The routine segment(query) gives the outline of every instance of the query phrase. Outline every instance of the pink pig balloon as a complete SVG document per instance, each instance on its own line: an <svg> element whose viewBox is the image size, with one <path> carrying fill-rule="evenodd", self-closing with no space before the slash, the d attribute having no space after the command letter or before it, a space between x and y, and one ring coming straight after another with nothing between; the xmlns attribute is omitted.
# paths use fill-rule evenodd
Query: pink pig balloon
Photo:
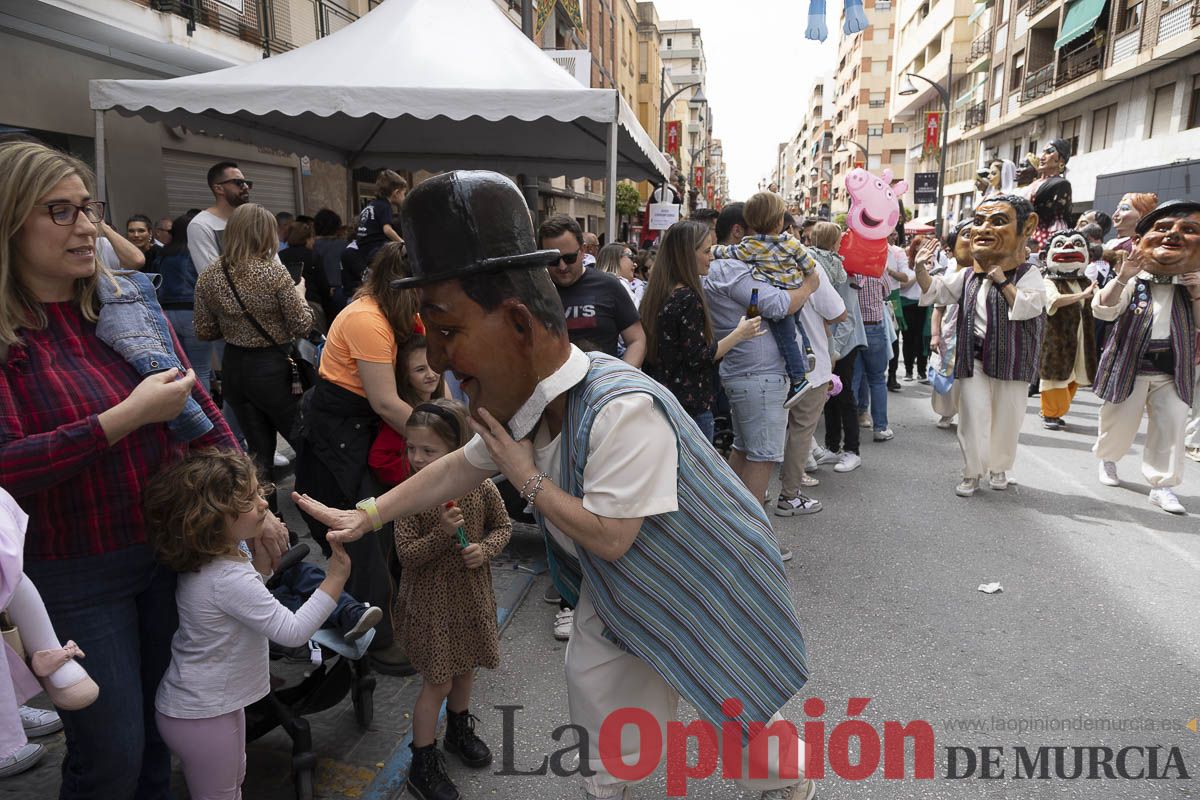
<svg viewBox="0 0 1200 800"><path fill-rule="evenodd" d="M879 179L863 168L855 168L848 173L845 183L852 202L847 217L848 232L843 237L839 250L848 273L876 277L882 276L886 265L888 235L894 230L899 220L899 204L897 196L907 191L907 183L902 180L891 186L893 175L890 169L885 169Z"/></svg>

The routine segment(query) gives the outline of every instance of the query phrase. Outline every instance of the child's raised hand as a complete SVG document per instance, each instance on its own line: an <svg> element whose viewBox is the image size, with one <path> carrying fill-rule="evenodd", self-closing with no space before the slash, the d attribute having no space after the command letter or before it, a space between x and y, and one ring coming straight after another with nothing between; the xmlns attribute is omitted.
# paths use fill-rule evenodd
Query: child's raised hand
<svg viewBox="0 0 1200 800"><path fill-rule="evenodd" d="M340 540L333 539L329 541L331 552L326 567L326 576L344 582L348 579L351 569L351 561Z"/></svg>
<svg viewBox="0 0 1200 800"><path fill-rule="evenodd" d="M465 566L469 569L476 569L482 566L486 563L487 559L479 544L474 543L460 550L464 561Z"/></svg>
<svg viewBox="0 0 1200 800"><path fill-rule="evenodd" d="M458 528L465 526L465 519L461 509L456 505L443 505L440 511L441 515L441 523L445 532L451 537L455 536Z"/></svg>

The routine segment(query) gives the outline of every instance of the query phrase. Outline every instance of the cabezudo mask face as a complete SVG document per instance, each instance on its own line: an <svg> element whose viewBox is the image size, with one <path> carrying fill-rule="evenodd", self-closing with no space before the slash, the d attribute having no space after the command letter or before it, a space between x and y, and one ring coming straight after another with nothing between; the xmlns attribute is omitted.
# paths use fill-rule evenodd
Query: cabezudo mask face
<svg viewBox="0 0 1200 800"><path fill-rule="evenodd" d="M1054 234L1047 245L1046 268L1048 272L1062 276L1076 276L1081 275L1088 262L1088 245L1085 237L1079 231L1069 230Z"/></svg>
<svg viewBox="0 0 1200 800"><path fill-rule="evenodd" d="M1159 276L1178 275L1200 271L1200 211L1176 216L1167 216L1157 220L1137 243L1137 252L1146 258L1146 271Z"/></svg>

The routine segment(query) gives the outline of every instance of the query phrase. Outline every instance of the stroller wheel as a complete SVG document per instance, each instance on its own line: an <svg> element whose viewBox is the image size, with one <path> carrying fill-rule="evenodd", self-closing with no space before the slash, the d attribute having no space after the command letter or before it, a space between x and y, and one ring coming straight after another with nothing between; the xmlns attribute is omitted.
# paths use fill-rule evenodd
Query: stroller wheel
<svg viewBox="0 0 1200 800"><path fill-rule="evenodd" d="M352 698L357 724L364 730L369 728L373 720L373 688L363 687L353 694Z"/></svg>
<svg viewBox="0 0 1200 800"><path fill-rule="evenodd" d="M315 795L314 786L314 776L312 770L301 770L296 772L294 776L296 793L297 800L314 800Z"/></svg>

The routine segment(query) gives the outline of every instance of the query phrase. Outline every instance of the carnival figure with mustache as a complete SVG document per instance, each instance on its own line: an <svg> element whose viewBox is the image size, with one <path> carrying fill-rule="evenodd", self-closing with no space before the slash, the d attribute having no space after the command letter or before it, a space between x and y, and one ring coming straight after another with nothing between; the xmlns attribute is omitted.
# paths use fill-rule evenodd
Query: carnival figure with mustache
<svg viewBox="0 0 1200 800"><path fill-rule="evenodd" d="M1151 487L1149 502L1173 514L1186 513L1172 489L1182 482L1185 453L1185 429L1196 391L1197 321L1200 317L1200 202L1175 200L1163 203L1138 221L1134 247L1113 280L1094 296L1092 304L1096 318L1115 322L1100 359L1095 391L1105 402L1100 413L1099 437L1093 451L1100 460L1099 481L1108 487L1121 485L1115 463L1130 450L1145 411L1148 415L1148 431L1143 452L1142 473Z"/></svg>
<svg viewBox="0 0 1200 800"><path fill-rule="evenodd" d="M1040 393L1044 428L1052 430L1061 430L1067 426L1063 418L1069 409L1078 387L1092 385L1096 371L1095 328L1090 303L1097 287L1083 275L1088 262L1088 243L1083 234L1074 229L1054 233L1043 256L1047 311L1047 322L1040 357Z"/></svg>

